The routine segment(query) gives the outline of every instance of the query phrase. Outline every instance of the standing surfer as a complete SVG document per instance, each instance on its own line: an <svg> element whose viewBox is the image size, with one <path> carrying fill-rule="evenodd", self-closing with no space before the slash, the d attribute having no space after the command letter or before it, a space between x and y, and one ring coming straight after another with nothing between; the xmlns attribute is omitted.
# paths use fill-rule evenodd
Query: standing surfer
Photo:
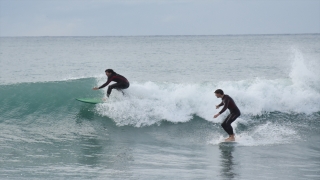
<svg viewBox="0 0 320 180"><path fill-rule="evenodd" d="M222 102L218 105L217 104L216 109L219 109L220 106L223 106L223 108L218 114L214 115L214 118L216 118L221 114L228 108L230 112L230 113L222 123L221 125L225 131L229 134L229 137L224 141L235 141L235 135L232 128L231 123L235 121L241 114L240 111L236 105L234 101L229 95L225 95L223 91L224 90L218 89L215 92L216 97L218 98L222 98Z"/></svg>
<svg viewBox="0 0 320 180"><path fill-rule="evenodd" d="M111 69L109 69L105 70L105 72L108 77L108 81L99 87L94 87L93 90L97 90L106 87L111 81L115 81L116 83L109 86L107 92L107 97L109 97L111 93L112 89L116 89L120 91L124 94L122 90L123 89L127 89L129 86L130 85L128 80L123 76L119 74L118 74Z"/></svg>

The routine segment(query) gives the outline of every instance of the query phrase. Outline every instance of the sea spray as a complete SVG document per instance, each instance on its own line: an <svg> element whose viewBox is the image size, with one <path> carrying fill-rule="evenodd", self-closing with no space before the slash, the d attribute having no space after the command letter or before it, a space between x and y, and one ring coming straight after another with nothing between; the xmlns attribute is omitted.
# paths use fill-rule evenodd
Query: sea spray
<svg viewBox="0 0 320 180"><path fill-rule="evenodd" d="M222 101L214 96L214 89L220 88L233 98L243 114L253 116L271 112L294 113L299 113L312 114L320 111L320 92L316 90L320 87L317 74L313 69L307 68L303 58L299 52L295 52L292 61L293 61L290 76L287 78L270 80L268 79L256 78L252 80L230 81L209 82L205 83L186 84L164 83L146 82L144 83L134 82L126 92L127 96L123 97L121 93L114 91L107 103L96 106L99 114L112 118L119 126L126 125L133 125L138 127L158 123L164 120L169 121L174 123L190 121L194 114L207 120L218 123L226 116L223 115L216 119L211 118L217 111L214 107ZM103 83L104 79L99 77L97 84Z"/></svg>

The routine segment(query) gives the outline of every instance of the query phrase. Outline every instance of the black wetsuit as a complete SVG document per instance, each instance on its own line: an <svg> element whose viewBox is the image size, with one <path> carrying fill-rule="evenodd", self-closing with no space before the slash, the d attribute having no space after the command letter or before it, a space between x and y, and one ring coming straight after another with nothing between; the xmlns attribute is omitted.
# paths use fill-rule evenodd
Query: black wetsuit
<svg viewBox="0 0 320 180"><path fill-rule="evenodd" d="M99 89L103 88L108 85L111 81L115 81L116 83L109 86L107 92L107 96L108 98L111 93L112 89L114 89L114 88L118 90L124 89L128 88L130 84L129 85L129 81L123 76L115 73L113 74L109 77L108 76L108 81L104 84L99 87Z"/></svg>
<svg viewBox="0 0 320 180"><path fill-rule="evenodd" d="M218 113L222 114L227 108L230 110L230 113L222 123L221 125L226 132L230 135L233 135L233 129L231 125L231 123L235 121L241 114L240 111L236 105L234 101L230 96L226 95L224 95L222 99L222 102L217 106L221 106L224 105L223 109Z"/></svg>

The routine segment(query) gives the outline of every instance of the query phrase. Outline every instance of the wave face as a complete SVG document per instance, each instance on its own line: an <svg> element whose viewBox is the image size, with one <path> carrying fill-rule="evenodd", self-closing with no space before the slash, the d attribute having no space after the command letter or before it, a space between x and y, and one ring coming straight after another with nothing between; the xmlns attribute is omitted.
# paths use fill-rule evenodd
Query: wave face
<svg viewBox="0 0 320 180"><path fill-rule="evenodd" d="M179 83L133 82L129 89L125 90L126 94L125 96L115 90L112 93L111 97L107 103L97 105L96 110L98 114L112 118L119 125L128 125L141 126L159 123L163 120L175 123L189 121L196 115L208 121L218 122L219 120L212 119L212 115L218 111L213 107L222 101L214 96L215 89L220 88L222 89L233 98L244 116L255 116L273 112L278 112L290 114L304 114L308 115L320 112L320 75L315 66L308 66L300 53L296 51L289 78L270 80L257 78L252 80L214 82L187 84ZM74 99L80 97L102 97L104 95L91 90L94 85L105 83L106 77L100 77L98 78L87 78L50 82L25 83L6 85L0 85L2 104L0 111L5 117L10 118L14 117L19 118L32 114L56 114L71 113L70 111L77 109ZM107 88L102 91L101 93L105 93Z"/></svg>
<svg viewBox="0 0 320 180"><path fill-rule="evenodd" d="M2 105L0 109L1 114L3 119L10 118L19 119L32 116L50 115L54 116L59 115L63 116L72 114L72 111L77 109L74 99L80 96L90 96L91 92L87 90L89 85L94 83L93 79L88 78L86 79L71 80L52 82L24 83L8 85L0 85L1 93L0 97L2 100Z"/></svg>
<svg viewBox="0 0 320 180"><path fill-rule="evenodd" d="M257 79L234 82L226 82L195 84L182 84L164 83L146 82L144 83L134 82L126 92L125 96L115 90L113 91L111 96L106 103L96 105L96 110L98 114L112 118L119 125L128 125L141 126L159 123L163 120L169 121L174 123L190 121L195 115L208 121L219 122L211 118L217 111L214 107L222 101L214 96L214 89L221 88L231 96L232 96L241 111L243 116L256 116L274 112L278 112L290 114L304 114L308 115L320 112L320 92L317 90L318 86L305 86L308 81L296 83L289 79L277 80L267 80ZM103 94L95 92L90 89L95 83L96 79L91 78L71 80L56 82L24 83L11 85L0 85L2 104L0 111L3 115L2 118L20 118L31 115L52 114L69 114L77 110L79 103L74 99L80 97L103 97Z"/></svg>

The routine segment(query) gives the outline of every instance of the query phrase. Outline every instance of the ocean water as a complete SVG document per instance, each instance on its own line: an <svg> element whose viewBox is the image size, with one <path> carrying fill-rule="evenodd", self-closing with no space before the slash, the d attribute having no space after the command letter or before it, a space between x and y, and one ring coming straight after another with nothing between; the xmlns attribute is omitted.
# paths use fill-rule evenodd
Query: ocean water
<svg viewBox="0 0 320 180"><path fill-rule="evenodd" d="M209 179L248 180L265 179L316 180L320 178L320 34L308 34L304 35L254 35L232 36L163 36L129 37L0 37L0 179L161 179ZM234 99L243 114L232 125L235 130L237 143L219 143L228 135L221 129L220 122L228 115L228 111L214 120L213 115L219 112L214 107L222 101L216 98L213 93L217 88L221 88ZM79 102L74 98L85 97L104 97L107 90L93 91L92 87L102 85L107 79L103 71L108 68L112 68L118 73L127 77L131 84L124 97L120 92L113 91L106 103L93 105Z"/></svg>

